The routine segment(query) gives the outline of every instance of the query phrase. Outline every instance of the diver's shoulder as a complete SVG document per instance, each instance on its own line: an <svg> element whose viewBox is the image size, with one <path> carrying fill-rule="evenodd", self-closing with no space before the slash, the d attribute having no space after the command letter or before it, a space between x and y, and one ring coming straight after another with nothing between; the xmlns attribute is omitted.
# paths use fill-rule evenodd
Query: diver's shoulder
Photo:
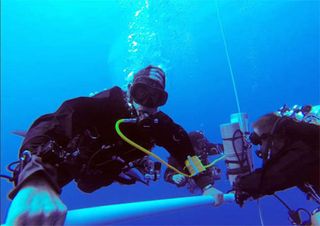
<svg viewBox="0 0 320 226"><path fill-rule="evenodd" d="M123 91L119 86L114 86L114 87L104 90L98 93L91 97L94 98L108 98L112 97L123 96L125 93L124 89Z"/></svg>
<svg viewBox="0 0 320 226"><path fill-rule="evenodd" d="M63 108L64 107L72 107L74 108L98 104L101 103L106 103L109 101L116 102L123 99L125 92L120 87L116 86L113 87L102 91L90 97L88 96L81 96L66 100L62 103Z"/></svg>

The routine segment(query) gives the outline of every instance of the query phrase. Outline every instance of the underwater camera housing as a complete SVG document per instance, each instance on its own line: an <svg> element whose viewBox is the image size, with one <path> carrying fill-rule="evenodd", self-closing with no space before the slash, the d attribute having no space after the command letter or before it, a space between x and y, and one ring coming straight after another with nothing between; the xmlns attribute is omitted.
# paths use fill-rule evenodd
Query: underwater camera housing
<svg viewBox="0 0 320 226"><path fill-rule="evenodd" d="M231 186L233 186L237 176L243 176L248 174L253 171L252 155L251 146L247 139L249 134L248 127L248 115L245 113L236 113L231 115L230 119L230 123L222 124L220 126L221 136L222 136L227 172L227 176Z"/></svg>

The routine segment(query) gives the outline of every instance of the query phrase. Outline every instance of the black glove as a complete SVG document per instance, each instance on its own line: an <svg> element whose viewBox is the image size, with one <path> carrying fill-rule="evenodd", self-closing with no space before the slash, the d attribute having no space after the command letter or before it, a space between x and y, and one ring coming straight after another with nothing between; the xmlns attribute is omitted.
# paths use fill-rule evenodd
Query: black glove
<svg viewBox="0 0 320 226"><path fill-rule="evenodd" d="M257 198L257 194L254 192L251 191L257 191L258 189L258 187L259 181L250 180L252 177L249 175L246 176L238 176L235 181L233 185L233 189L235 192L235 199L236 203L240 205L240 207L242 207L244 203L244 201L251 197L256 198Z"/></svg>
<svg viewBox="0 0 320 226"><path fill-rule="evenodd" d="M250 195L246 192L242 191L236 191L235 194L235 200L237 204L239 204L240 207L242 207L244 203L244 201L248 199L249 197L250 199Z"/></svg>

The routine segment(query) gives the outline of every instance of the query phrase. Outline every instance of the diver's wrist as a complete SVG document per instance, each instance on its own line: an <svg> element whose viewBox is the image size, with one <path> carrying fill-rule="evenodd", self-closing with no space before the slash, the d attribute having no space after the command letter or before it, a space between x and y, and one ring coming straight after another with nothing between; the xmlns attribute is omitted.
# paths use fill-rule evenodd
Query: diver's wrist
<svg viewBox="0 0 320 226"><path fill-rule="evenodd" d="M203 192L211 188L213 188L213 185L211 184L206 185L203 189L202 187L202 190Z"/></svg>

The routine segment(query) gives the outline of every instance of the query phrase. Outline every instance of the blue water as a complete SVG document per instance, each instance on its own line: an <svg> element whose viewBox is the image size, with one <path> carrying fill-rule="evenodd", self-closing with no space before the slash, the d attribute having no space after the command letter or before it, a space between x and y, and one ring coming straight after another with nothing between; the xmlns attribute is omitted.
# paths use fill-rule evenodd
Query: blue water
<svg viewBox="0 0 320 226"><path fill-rule="evenodd" d="M167 72L168 103L162 109L187 130L202 129L213 142L221 142L219 125L229 121L229 115L238 111L217 14L216 1L202 0L183 1L143 0L126 1L122 0L1 0L1 173L6 173L5 166L16 159L21 139L9 132L16 129L25 130L40 115L54 111L64 100L79 96L87 96L92 92L117 85L126 88L129 73L149 64L160 64ZM248 112L250 123L265 113L274 111L284 104L319 104L319 1L297 0L237 0L217 1L237 89L241 111ZM132 225L261 225L256 202L248 202L242 209L233 203L218 207L200 207L128 222ZM186 191L161 181L147 187L143 185L127 186L113 185L89 195L79 191L73 183L64 188L62 199L70 209L117 203L185 196L191 195ZM264 197L260 202L264 225L288 225L287 210L273 197ZM315 205L307 200L303 194L294 188L278 194L293 208L303 207L311 211ZM6 196L12 185L1 179L1 223L3 223L10 203ZM223 192L230 188L226 176L215 184ZM256 158L255 167L261 164ZM165 157L166 153L160 150L160 154Z"/></svg>

